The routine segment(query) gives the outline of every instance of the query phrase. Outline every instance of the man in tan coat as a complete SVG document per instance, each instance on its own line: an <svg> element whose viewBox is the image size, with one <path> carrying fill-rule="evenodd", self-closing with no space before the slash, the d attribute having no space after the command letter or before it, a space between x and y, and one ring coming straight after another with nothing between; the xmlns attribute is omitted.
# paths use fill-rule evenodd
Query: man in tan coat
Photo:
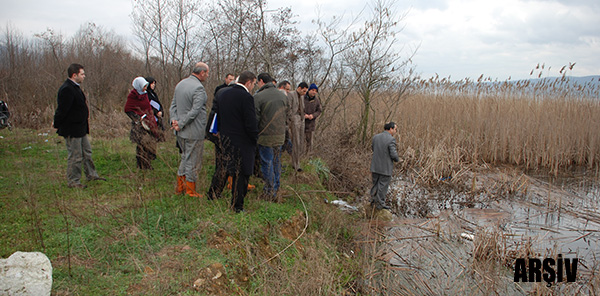
<svg viewBox="0 0 600 296"><path fill-rule="evenodd" d="M292 143L292 166L297 171L303 171L300 167L300 159L303 155L305 146L304 125L305 121L304 104L304 97L308 90L308 85L305 81L298 85L297 90L289 92L287 96L288 98L290 108L288 110L288 125L290 132Z"/></svg>

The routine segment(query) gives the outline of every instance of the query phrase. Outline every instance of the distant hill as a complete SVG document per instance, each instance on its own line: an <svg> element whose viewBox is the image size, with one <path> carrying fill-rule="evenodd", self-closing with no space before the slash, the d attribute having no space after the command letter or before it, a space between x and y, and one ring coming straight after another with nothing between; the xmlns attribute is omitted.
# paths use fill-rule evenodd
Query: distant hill
<svg viewBox="0 0 600 296"><path fill-rule="evenodd" d="M428 93L433 92L439 94L445 93L450 94L470 94L478 96L497 96L498 94L509 95L512 97L540 98L559 97L582 98L600 99L600 75L593 75L591 76L575 77L571 76L559 77L548 77L516 80L496 81L484 81L480 82L465 80L448 83L444 80L431 83L424 83L417 85L417 91L422 91Z"/></svg>
<svg viewBox="0 0 600 296"><path fill-rule="evenodd" d="M593 75L591 76L576 77L570 76L565 76L565 80L574 84L581 85L591 84L596 86L600 85L600 75ZM518 80L521 81L525 81L529 80L533 83L542 82L547 81L545 82L563 81L563 77L546 77L542 78L528 79Z"/></svg>

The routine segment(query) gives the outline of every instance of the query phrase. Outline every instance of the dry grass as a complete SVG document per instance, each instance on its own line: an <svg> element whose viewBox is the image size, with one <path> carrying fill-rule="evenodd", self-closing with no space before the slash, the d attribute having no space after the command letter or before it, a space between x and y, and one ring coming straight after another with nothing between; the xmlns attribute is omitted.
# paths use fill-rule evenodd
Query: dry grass
<svg viewBox="0 0 600 296"><path fill-rule="evenodd" d="M430 97L419 95L406 101L399 111L398 120L402 128L400 136L402 146L422 151L431 158L426 164L442 159L441 163L433 166L439 168L440 173L448 173L459 163L510 163L530 169L546 168L556 175L559 171L575 166L597 167L600 150L600 143L596 131L600 126L598 118L600 107L597 101L578 101L566 98L539 101L531 99L518 99L463 97Z"/></svg>
<svg viewBox="0 0 600 296"><path fill-rule="evenodd" d="M426 184L435 184L442 180L459 178L466 170L479 166L506 164L515 165L526 170L543 170L555 175L580 167L598 172L600 157L600 101L596 100L600 91L595 87L580 87L576 90L561 89L565 82L531 84L517 83L490 84L466 82L428 81L422 82L394 108L390 110L389 103L382 99L373 105L374 118L371 128L373 134L383 131L383 123L392 120L399 125L397 140L402 160L400 168ZM358 98L348 97L345 101L331 102L330 106L342 105L335 114L324 112L317 130L317 140L326 146L320 152L329 163L343 167L343 175L349 175L352 180L365 183L370 178L358 178L367 174L371 154L370 143L359 144L354 141L356 124L360 117L360 106Z"/></svg>

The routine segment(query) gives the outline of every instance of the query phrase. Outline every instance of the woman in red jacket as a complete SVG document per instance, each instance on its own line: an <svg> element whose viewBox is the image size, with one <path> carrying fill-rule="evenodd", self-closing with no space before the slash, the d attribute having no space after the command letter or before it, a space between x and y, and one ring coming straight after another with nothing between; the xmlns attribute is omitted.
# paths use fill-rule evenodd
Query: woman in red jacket
<svg viewBox="0 0 600 296"><path fill-rule="evenodd" d="M140 169L153 169L150 162L156 158L157 144L157 136L158 134L157 125L147 93L148 82L142 77L138 77L133 80L133 88L127 97L127 99L124 110L127 115L132 119L132 126L130 134L131 141L137 144L136 153L137 167Z"/></svg>

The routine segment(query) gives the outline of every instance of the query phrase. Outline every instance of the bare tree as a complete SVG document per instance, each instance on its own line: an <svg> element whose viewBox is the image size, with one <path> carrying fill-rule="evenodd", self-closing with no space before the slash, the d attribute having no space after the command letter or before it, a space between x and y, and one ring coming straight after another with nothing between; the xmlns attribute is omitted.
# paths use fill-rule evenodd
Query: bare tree
<svg viewBox="0 0 600 296"><path fill-rule="evenodd" d="M197 56L202 49L202 44L199 24L201 24L198 14L200 10L200 3L192 0L140 0L134 2L133 11L130 16L133 22L133 31L138 39L140 48L144 55L146 72L153 73L155 63L160 70L159 77L161 82L163 93L171 93L171 88L180 80L189 74L189 66L196 62Z"/></svg>
<svg viewBox="0 0 600 296"><path fill-rule="evenodd" d="M362 102L361 114L357 132L359 142L364 144L373 132L373 127L369 130L371 119L374 115L373 103L381 98L385 90L390 89L390 85L401 83L403 70L409 65L414 52L410 53L408 57L403 58L401 54L403 47L398 47L396 35L403 30L399 26L406 14L398 15L395 10L395 0L374 0L371 9L371 16L359 31L355 32L351 40L355 45L345 53L345 58L349 64L355 82L355 90Z"/></svg>
<svg viewBox="0 0 600 296"><path fill-rule="evenodd" d="M112 31L108 31L92 22L84 25L78 30L70 41L68 54L69 60L63 67L65 72L68 64L75 62L81 63L86 68L87 76L84 88L88 96L91 112L96 111L106 112L116 106L122 106L122 102L125 97L130 86L130 82L135 75L140 75L141 66L140 62L132 57L123 40ZM66 71L63 76L66 77Z"/></svg>
<svg viewBox="0 0 600 296"><path fill-rule="evenodd" d="M355 81L351 79L351 75L348 75L347 66L345 59L345 53L355 46L352 38L359 38L359 36L352 36L351 32L351 28L356 26L362 13L362 12L353 17L347 24L341 26L344 20L344 16L334 16L328 23L319 16L315 22L318 26L317 34L325 47L321 51L323 61L320 75L317 81L320 86L320 97L323 109L326 113L342 115L345 123L345 106L346 100L353 90ZM330 121L334 119L333 116L323 116L320 122L320 126L330 126ZM331 106L330 102L335 102L335 105ZM318 129L320 133L324 129Z"/></svg>

